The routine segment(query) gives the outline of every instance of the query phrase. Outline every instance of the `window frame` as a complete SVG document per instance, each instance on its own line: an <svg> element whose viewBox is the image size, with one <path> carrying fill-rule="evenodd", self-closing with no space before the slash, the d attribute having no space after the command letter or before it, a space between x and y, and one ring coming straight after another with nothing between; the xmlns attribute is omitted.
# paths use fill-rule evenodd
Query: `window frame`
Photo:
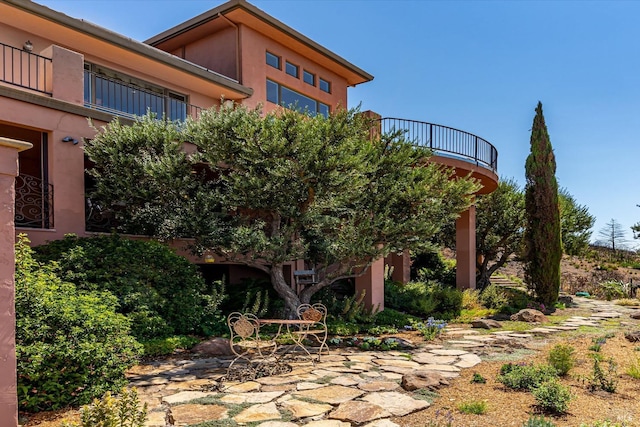
<svg viewBox="0 0 640 427"><path fill-rule="evenodd" d="M270 66L276 69L281 70L282 70L282 58L279 56L267 50L266 52L265 59L265 63ZM277 64L277 66L269 62L270 56L276 60Z"/></svg>
<svg viewBox="0 0 640 427"><path fill-rule="evenodd" d="M319 81L318 86L321 91L331 94L331 82L321 77L319 77ZM326 90L324 87L322 86L326 86Z"/></svg>
<svg viewBox="0 0 640 427"><path fill-rule="evenodd" d="M316 75L305 69L303 69L303 80L305 83L310 85L314 87L316 86ZM307 79L307 76L310 76L311 81L310 83Z"/></svg>
<svg viewBox="0 0 640 427"><path fill-rule="evenodd" d="M285 60L285 72L286 74L296 78L297 79L301 78L300 77L300 67L297 65L287 60ZM289 71L290 67L295 70L295 74Z"/></svg>

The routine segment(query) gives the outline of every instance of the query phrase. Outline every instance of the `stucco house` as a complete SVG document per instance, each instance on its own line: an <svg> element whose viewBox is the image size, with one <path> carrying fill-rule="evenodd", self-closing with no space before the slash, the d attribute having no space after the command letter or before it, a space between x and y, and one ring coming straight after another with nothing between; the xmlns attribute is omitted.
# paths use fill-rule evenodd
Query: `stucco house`
<svg viewBox="0 0 640 427"><path fill-rule="evenodd" d="M268 111L295 103L325 116L340 106L348 105L347 88L372 81L373 76L244 0L231 0L143 42L139 42L83 20L74 18L27 0L5 0L0 3L0 136L30 142L34 147L19 153L19 175L16 179L15 233L26 233L34 245L61 238L68 233L85 236L110 230L102 211L85 194L92 182L84 175L87 162L83 150L83 138L91 138L95 132L89 125L87 117L98 127L118 117L125 122L150 110L171 119L183 119L227 100L253 107L261 104ZM454 167L458 176L471 173L483 183L482 193L492 192L497 186L497 151L490 143L474 135L455 129L425 122L381 118L381 129L407 129L411 138L436 150L433 161ZM457 226L458 287L475 287L475 213L473 208L461 214ZM394 279L408 281L409 257L405 254L377 260L366 274L356 279L356 289L366 289L366 304L383 304L383 276L385 263L394 264ZM210 266L205 259L186 254L208 274L224 274L232 284L253 273L244 267L218 261ZM303 260L291 260L288 272L289 283L294 284L294 271L304 269Z"/></svg>

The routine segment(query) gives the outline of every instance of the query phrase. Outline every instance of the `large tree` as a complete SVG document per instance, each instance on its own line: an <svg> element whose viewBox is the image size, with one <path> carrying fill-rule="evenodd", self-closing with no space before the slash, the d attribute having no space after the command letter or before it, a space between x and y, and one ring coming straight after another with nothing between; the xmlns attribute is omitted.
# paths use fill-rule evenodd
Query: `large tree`
<svg viewBox="0 0 640 427"><path fill-rule="evenodd" d="M526 223L525 237L526 251L526 259L525 274L528 282L536 291L538 299L548 307L552 307L558 298L560 282L560 264L562 253L558 195L558 187L555 175L556 167L555 158L549 137L542 110L542 104L538 102L532 128L530 142L530 153L526 160L525 171L526 180L525 193Z"/></svg>
<svg viewBox="0 0 640 427"><path fill-rule="evenodd" d="M476 219L477 277L477 286L482 289L489 285L491 275L498 269L506 264L512 255L521 250L525 221L524 196L517 183L511 179L500 181L498 188L493 193L479 197L476 207Z"/></svg>
<svg viewBox="0 0 640 427"><path fill-rule="evenodd" d="M581 255L589 246L589 241L592 233L591 230L595 222L595 217L589 213L588 208L584 205L578 204L575 198L570 194L566 188L562 188L559 192L559 202L562 246L565 254L572 255Z"/></svg>
<svg viewBox="0 0 640 427"><path fill-rule="evenodd" d="M406 141L400 133L382 135L373 131L375 124L354 110L341 110L327 118L320 116L311 117L288 110L267 114L241 107L224 106L203 112L198 119L179 125L146 117L130 126L113 123L102 129L87 145L87 153L96 166L91 172L98 184L94 197L101 205L114 207L122 231L143 233L164 238L192 237L195 250L210 250L230 260L264 271L291 312L301 303L309 302L312 295L337 280L361 273L375 260L392 252L420 248L446 223L467 207L478 185L470 179L454 179L451 171L429 161L430 152ZM286 283L284 275L285 262L301 258L317 271L318 283L306 286L298 293Z"/></svg>

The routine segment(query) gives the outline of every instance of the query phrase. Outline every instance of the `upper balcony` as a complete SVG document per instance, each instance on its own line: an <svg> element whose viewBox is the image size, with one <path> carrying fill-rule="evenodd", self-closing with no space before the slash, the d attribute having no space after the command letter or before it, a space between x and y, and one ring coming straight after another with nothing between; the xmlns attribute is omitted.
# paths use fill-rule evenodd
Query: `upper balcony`
<svg viewBox="0 0 640 427"><path fill-rule="evenodd" d="M406 139L419 146L427 147L432 150L434 155L432 160L447 166L453 167L457 176L465 176L469 174L480 181L483 186L479 193L484 194L493 192L497 187L498 180L497 171L497 163L498 153L496 148L486 140L473 134L453 128L426 122L394 118L380 118L381 128L382 133L398 131L403 131Z"/></svg>
<svg viewBox="0 0 640 427"><path fill-rule="evenodd" d="M17 48L0 42L0 82L13 86L34 91L50 96L52 95L51 86L52 59L33 53L28 49L33 47L26 43L22 49Z"/></svg>

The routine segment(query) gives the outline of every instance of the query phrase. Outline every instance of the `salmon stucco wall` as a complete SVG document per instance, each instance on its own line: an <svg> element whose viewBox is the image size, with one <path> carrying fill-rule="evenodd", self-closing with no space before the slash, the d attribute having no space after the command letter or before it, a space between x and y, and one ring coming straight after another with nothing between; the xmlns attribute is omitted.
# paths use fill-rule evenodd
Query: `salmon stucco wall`
<svg viewBox="0 0 640 427"><path fill-rule="evenodd" d="M226 29L222 30L175 50L171 53L182 58L207 68L223 75L239 81L239 76L237 68L236 48L237 44L237 30L231 27Z"/></svg>

